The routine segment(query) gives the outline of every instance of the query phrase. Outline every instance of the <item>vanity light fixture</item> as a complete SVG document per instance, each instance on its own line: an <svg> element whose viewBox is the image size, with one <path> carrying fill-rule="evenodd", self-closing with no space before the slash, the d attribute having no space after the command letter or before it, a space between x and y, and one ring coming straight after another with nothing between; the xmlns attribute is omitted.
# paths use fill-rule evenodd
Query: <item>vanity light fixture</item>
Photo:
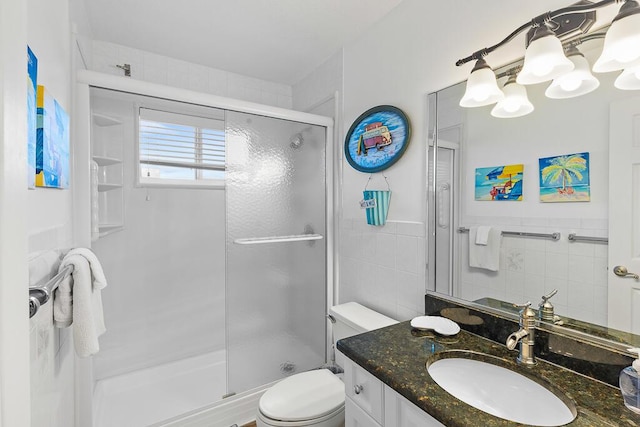
<svg viewBox="0 0 640 427"><path fill-rule="evenodd" d="M476 107L490 104L488 95L484 95L483 102L478 101L479 95L471 96L470 85L472 81L479 80L475 73L482 69L488 81L491 74L495 76L483 59L493 51L508 43L521 33L527 31L528 46L525 52L523 68L515 79L518 84L535 84L554 79L545 94L551 98L568 98L585 94L594 90L599 86L599 82L588 70L588 63L575 47L576 43L572 42L573 48L569 48L567 57L563 52L561 40L572 39L579 35L586 35L583 40L595 38L596 34L587 34L596 19L596 10L618 3L623 3L619 11L606 32L599 33L597 37L605 37L603 52L593 68L594 72L625 71L617 78L615 86L620 89L629 90L640 89L640 0L602 0L595 2L581 0L577 3L554 11L545 13L520 26L500 42L492 46L484 48L456 62L457 67L474 60L477 62L468 81L467 91L459 104L464 107Z"/></svg>
<svg viewBox="0 0 640 427"><path fill-rule="evenodd" d="M640 65L632 68L625 69L615 81L614 84L615 87L622 90L640 90Z"/></svg>
<svg viewBox="0 0 640 427"><path fill-rule="evenodd" d="M531 113L534 109L533 104L529 101L525 87L517 83L516 80L515 74L511 74L503 88L503 90L505 97L500 101L496 105L491 111L491 115L498 118L511 118L520 117Z"/></svg>
<svg viewBox="0 0 640 427"><path fill-rule="evenodd" d="M537 27L525 52L523 68L517 77L517 83L522 84L536 84L551 80L574 69L574 63L565 56L562 44L553 31L550 30L546 22Z"/></svg>
<svg viewBox="0 0 640 427"><path fill-rule="evenodd" d="M567 50L567 58L575 65L573 70L554 79L550 86L546 89L545 94L548 98L559 99L571 98L586 94L598 88L600 84L599 80L593 76L590 70L589 64L582 53L575 46L570 46Z"/></svg>
<svg viewBox="0 0 640 427"><path fill-rule="evenodd" d="M635 0L626 0L617 15L613 20L606 34L602 54L593 66L593 72L607 72L620 70L640 65L640 4Z"/></svg>
<svg viewBox="0 0 640 427"><path fill-rule="evenodd" d="M467 81L465 93L460 102L459 105L463 107L478 107L493 104L504 98L504 94L499 88L497 84L496 77L493 71L483 58L479 58L476 63Z"/></svg>

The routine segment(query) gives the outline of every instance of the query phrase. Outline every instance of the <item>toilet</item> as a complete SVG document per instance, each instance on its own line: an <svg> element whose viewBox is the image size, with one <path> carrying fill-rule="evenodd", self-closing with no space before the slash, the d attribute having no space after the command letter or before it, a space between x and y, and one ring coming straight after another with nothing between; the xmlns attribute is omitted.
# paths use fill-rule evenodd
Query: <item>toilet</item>
<svg viewBox="0 0 640 427"><path fill-rule="evenodd" d="M264 393L259 402L259 407L256 421L257 427L298 427L302 426L323 427L339 427L344 426L344 416L345 394L343 381L327 369L319 369L293 375L277 383ZM334 344L341 339L358 334L398 323L397 321L374 311L354 302L347 302L330 308L329 314L336 322L332 324Z"/></svg>

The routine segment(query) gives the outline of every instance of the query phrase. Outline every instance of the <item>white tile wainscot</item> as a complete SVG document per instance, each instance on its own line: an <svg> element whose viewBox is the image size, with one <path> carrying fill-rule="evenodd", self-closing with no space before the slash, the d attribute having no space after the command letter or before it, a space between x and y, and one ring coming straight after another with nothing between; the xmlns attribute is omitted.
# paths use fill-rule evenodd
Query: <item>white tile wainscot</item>
<svg viewBox="0 0 640 427"><path fill-rule="evenodd" d="M356 301L386 315L398 320L407 320L424 313L425 275L425 230L424 223L416 222L388 221L384 226L367 226L364 216L360 219L342 219L340 223L339 266L339 282L340 302Z"/></svg>

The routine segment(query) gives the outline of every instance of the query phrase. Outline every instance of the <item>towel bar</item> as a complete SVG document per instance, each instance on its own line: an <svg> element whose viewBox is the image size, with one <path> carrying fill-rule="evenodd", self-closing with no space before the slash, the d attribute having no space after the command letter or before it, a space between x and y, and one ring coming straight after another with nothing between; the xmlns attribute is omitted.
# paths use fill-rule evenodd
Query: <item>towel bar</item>
<svg viewBox="0 0 640 427"><path fill-rule="evenodd" d="M536 233L524 232L506 231L502 231L502 235L510 236L529 237L542 238L554 240L560 240L560 233L556 232L552 233ZM469 232L469 228L463 227L459 227L457 232L464 233Z"/></svg>
<svg viewBox="0 0 640 427"><path fill-rule="evenodd" d="M608 243L608 238L604 237L579 236L574 233L570 233L568 236L568 240L571 242L581 241L599 243Z"/></svg>
<svg viewBox="0 0 640 427"><path fill-rule="evenodd" d="M47 280L43 280L37 284L29 287L29 318L33 317L39 309L39 307L49 301L53 295L53 292L59 287L60 283L72 273L74 268L73 265L67 265L53 277Z"/></svg>
<svg viewBox="0 0 640 427"><path fill-rule="evenodd" d="M234 240L234 243L238 244L249 245L253 244L276 243L290 242L303 241L318 240L323 239L323 236L318 234L299 234L301 235L277 236L269 237L247 238L243 238Z"/></svg>

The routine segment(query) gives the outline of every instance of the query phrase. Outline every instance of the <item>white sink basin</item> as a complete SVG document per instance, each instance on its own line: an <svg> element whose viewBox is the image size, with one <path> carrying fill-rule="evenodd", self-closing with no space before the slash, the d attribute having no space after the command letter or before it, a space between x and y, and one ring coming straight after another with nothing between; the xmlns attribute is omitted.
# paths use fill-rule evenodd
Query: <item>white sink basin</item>
<svg viewBox="0 0 640 427"><path fill-rule="evenodd" d="M428 365L428 372L437 384L455 397L476 408L495 416L508 420L524 424L536 426L561 426L574 420L577 413L574 406L566 403L551 391L534 381L516 372L493 364L471 359L454 357L436 360Z"/></svg>

